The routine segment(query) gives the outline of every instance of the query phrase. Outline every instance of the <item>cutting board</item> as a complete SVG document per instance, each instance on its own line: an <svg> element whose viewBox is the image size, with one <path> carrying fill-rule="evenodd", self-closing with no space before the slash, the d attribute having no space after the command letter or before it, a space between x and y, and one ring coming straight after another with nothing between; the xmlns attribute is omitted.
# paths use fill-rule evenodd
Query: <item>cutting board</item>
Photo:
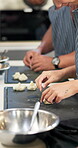
<svg viewBox="0 0 78 148"><path fill-rule="evenodd" d="M24 108L29 107L33 107L37 100L38 101L40 98L41 94L39 90L38 89L35 91L30 91L26 89L25 91L20 92L14 91L12 87L5 87L4 92L4 107L5 109L10 108L16 108L23 107Z"/></svg>
<svg viewBox="0 0 78 148"><path fill-rule="evenodd" d="M26 90L22 92L17 92L12 90L14 89L11 87L5 87L4 92L4 109L11 108L31 108L29 107L33 108L36 102L40 100L42 92L41 93L38 89L35 91L28 91L26 88ZM54 113L60 117L60 120L63 120L74 119L78 117L78 95L74 95L76 96L73 96L69 98L65 99L58 104L54 103L55 104L47 104L47 105L43 103L41 103L40 109L46 110Z"/></svg>
<svg viewBox="0 0 78 148"><path fill-rule="evenodd" d="M10 69L9 69L5 72L4 81L6 83L18 83L19 81L18 80L14 80L13 78L13 74L14 76L15 72L18 72L26 74L28 78L29 79L20 83L30 83L30 82L35 80L40 74L42 72L37 72L37 73L33 71L29 68L25 66L12 66L14 67L10 67Z"/></svg>

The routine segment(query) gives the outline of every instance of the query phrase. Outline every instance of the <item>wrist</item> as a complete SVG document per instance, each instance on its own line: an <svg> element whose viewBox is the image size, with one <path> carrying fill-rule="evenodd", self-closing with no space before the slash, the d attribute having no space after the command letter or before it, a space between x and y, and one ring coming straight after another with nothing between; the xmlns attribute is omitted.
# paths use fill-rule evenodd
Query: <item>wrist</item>
<svg viewBox="0 0 78 148"><path fill-rule="evenodd" d="M35 52L41 54L40 50L37 48L33 50Z"/></svg>
<svg viewBox="0 0 78 148"><path fill-rule="evenodd" d="M76 77L75 74L75 66L73 66L75 65L64 68L61 70L63 74L65 80L66 79L71 78L75 78Z"/></svg>
<svg viewBox="0 0 78 148"><path fill-rule="evenodd" d="M55 68L55 69L59 69L59 65L60 61L59 57L55 56L54 58L53 56L52 63Z"/></svg>
<svg viewBox="0 0 78 148"><path fill-rule="evenodd" d="M45 53L46 46L46 42L44 41L42 41L40 45L39 45L37 49L38 49L40 54Z"/></svg>
<svg viewBox="0 0 78 148"><path fill-rule="evenodd" d="M78 80L72 80L72 81L70 81L70 82L72 86L71 87L73 87L75 94L78 93ZM74 87L73 86L74 86Z"/></svg>

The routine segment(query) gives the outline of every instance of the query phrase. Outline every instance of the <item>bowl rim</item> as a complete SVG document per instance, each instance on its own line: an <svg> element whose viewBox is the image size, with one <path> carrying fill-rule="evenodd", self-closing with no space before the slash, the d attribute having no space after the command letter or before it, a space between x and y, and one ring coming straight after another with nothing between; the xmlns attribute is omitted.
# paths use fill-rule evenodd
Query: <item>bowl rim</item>
<svg viewBox="0 0 78 148"><path fill-rule="evenodd" d="M6 131L7 134L18 135L30 135L37 134L45 132L47 132L53 129L57 126L58 126L58 125L60 121L59 116L56 115L56 114L49 111L43 110L44 109L39 109L38 112L42 112L47 113L55 117L56 119L56 121L54 123L47 127L42 130L38 131L30 132L32 131L22 132L17 132L5 130L6 129L2 130L0 128L0 133L5 133ZM9 108L11 109L6 109L0 112L5 113L9 111L14 111L25 110L26 111L27 110L32 111L35 109L31 108Z"/></svg>
<svg viewBox="0 0 78 148"><path fill-rule="evenodd" d="M5 62L9 60L9 57L5 56L2 56L7 58L0 60L0 64L1 63Z"/></svg>
<svg viewBox="0 0 78 148"><path fill-rule="evenodd" d="M9 69L10 67L9 63L0 63L2 65L6 65L8 66L4 68L0 68L0 71L3 71Z"/></svg>

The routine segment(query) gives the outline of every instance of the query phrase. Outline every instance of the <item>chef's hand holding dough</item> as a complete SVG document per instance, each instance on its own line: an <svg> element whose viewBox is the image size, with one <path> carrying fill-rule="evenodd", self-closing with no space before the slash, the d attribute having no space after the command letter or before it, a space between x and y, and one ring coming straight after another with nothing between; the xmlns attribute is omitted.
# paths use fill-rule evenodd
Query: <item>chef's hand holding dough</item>
<svg viewBox="0 0 78 148"><path fill-rule="evenodd" d="M41 92L42 90L42 88L46 88L49 84L54 82L63 81L63 80L69 78L65 76L68 76L66 75L65 74L66 71L64 70L57 70L59 71L55 70L51 70L53 71L46 71L42 72L42 74L37 77L35 81L37 86L40 90Z"/></svg>
<svg viewBox="0 0 78 148"><path fill-rule="evenodd" d="M44 102L45 100L50 103L58 103L62 101L64 99L76 94L77 92L78 94L78 80L71 80L73 81L69 81L61 83L56 84L51 86L45 90L42 94L41 98L41 102Z"/></svg>

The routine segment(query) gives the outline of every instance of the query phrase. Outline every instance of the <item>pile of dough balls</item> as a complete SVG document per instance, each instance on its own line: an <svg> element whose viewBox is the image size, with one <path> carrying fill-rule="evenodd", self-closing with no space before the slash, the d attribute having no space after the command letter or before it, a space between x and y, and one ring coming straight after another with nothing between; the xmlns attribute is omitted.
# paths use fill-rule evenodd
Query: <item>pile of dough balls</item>
<svg viewBox="0 0 78 148"><path fill-rule="evenodd" d="M34 84L32 80L29 84L29 85L26 86L25 84L21 84L20 82L17 84L13 86L13 90L16 91L24 91L27 87L27 90L36 90L37 88L36 84L35 83Z"/></svg>
<svg viewBox="0 0 78 148"><path fill-rule="evenodd" d="M17 84L14 86L13 85L13 90L16 91L24 91L26 87L27 86L20 83L19 83Z"/></svg>
<svg viewBox="0 0 78 148"><path fill-rule="evenodd" d="M32 80L27 87L27 90L36 90L37 88L37 86Z"/></svg>
<svg viewBox="0 0 78 148"><path fill-rule="evenodd" d="M20 74L21 73L17 72L13 75L13 79L16 80L22 81L26 81L28 78L24 73Z"/></svg>

